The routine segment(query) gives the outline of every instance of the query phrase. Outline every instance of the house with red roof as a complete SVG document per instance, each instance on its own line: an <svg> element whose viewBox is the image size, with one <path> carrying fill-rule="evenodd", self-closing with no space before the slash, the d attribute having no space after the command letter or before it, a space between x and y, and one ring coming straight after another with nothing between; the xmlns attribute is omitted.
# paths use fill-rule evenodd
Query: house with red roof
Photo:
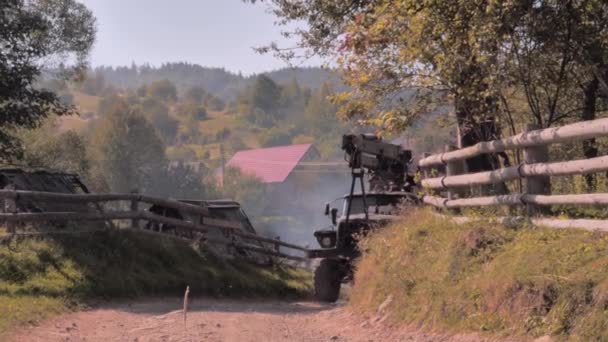
<svg viewBox="0 0 608 342"><path fill-rule="evenodd" d="M307 162L319 157L318 151L314 148L312 144L299 144L239 151L227 162L226 168L237 168L241 173L252 176L267 184L277 184L286 182L296 172L301 163Z"/></svg>
<svg viewBox="0 0 608 342"><path fill-rule="evenodd" d="M266 185L266 191L273 194L267 197L273 200L268 204L267 215L282 215L294 211L300 210L302 206L295 203L305 194L318 191L319 174L313 170L315 164L310 162L319 158L320 156L316 148L311 144L298 144L238 151L226 164L225 169L238 169L242 174L253 176ZM219 174L219 179L222 185L223 180ZM300 195L294 197L294 193Z"/></svg>

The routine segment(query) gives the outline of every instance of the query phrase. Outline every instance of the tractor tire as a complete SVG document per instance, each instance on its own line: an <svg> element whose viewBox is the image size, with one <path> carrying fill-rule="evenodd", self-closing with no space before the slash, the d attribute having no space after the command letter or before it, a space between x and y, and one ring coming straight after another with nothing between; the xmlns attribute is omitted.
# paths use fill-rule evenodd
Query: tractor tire
<svg viewBox="0 0 608 342"><path fill-rule="evenodd" d="M333 259L322 259L320 264L316 269L314 273L314 288L315 298L320 301L334 303L339 297L341 282L341 273L340 261Z"/></svg>

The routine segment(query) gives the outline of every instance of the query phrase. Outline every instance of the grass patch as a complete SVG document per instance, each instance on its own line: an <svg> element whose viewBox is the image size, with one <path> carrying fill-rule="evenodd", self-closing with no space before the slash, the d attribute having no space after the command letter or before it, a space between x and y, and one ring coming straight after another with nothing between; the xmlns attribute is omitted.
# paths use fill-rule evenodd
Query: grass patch
<svg viewBox="0 0 608 342"><path fill-rule="evenodd" d="M181 241L141 235L131 231L106 231L87 234L54 237L50 239L13 241L0 247L0 336L7 328L18 324L35 323L53 314L65 311L91 300L157 295L181 295L188 284L192 295L222 297L264 297L287 298L308 295L310 288L308 272L284 266L258 266L243 260L225 260L209 252L195 248Z"/></svg>
<svg viewBox="0 0 608 342"><path fill-rule="evenodd" d="M494 334L537 337L548 334L576 341L608 340L608 235L582 231L535 228L510 229L491 223L480 221L465 225L459 225L431 214L429 210L415 210L401 222L370 236L362 242L366 251L358 264L350 303L357 309L371 314L391 295L393 299L390 303L391 316L395 321L449 331L474 331Z"/></svg>

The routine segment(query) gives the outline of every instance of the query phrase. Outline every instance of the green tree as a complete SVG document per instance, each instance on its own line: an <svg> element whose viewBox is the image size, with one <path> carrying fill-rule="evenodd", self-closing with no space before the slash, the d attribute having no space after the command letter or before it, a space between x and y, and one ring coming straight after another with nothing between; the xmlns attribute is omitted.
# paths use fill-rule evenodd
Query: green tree
<svg viewBox="0 0 608 342"><path fill-rule="evenodd" d="M501 126L508 126L515 133L516 119L513 109L523 102L522 121L534 121L542 126L549 126L572 117L573 113L584 108L585 118L593 117L598 87L604 77L601 70L606 57L606 21L608 4L600 0L471 1L467 0L447 1L423 0L325 1L269 0L284 25L296 21L306 21L308 29L294 32L307 52L327 57L338 63L351 89L334 97L344 117L362 119L365 123L377 125L387 132L401 132L423 116L434 113L437 106L449 103L455 112L462 146L468 146L484 140L494 139L501 135ZM295 52L272 45L260 50L273 51L288 59L295 57ZM495 167L496 161L483 157L471 169Z"/></svg>
<svg viewBox="0 0 608 342"><path fill-rule="evenodd" d="M20 135L24 150L22 162L28 166L36 168L44 168L78 174L85 178L89 175L90 164L87 154L86 141L81 135L73 131L67 131L56 135L57 125L51 121L37 129L20 131Z"/></svg>
<svg viewBox="0 0 608 342"><path fill-rule="evenodd" d="M178 105L177 114L187 118L193 118L194 120L201 121L207 119L208 114L206 109L202 106L192 102L189 102Z"/></svg>
<svg viewBox="0 0 608 342"><path fill-rule="evenodd" d="M330 100L330 96L332 93L329 84L325 83L320 89L311 96L304 110L304 122L301 123L302 126L306 126L311 134L318 137L331 132L339 127L339 124L336 116L337 108Z"/></svg>
<svg viewBox="0 0 608 342"><path fill-rule="evenodd" d="M178 122L170 116L168 107L155 98L146 98L142 103L142 111L144 115L152 124L157 130L165 143L170 144L174 141L178 130Z"/></svg>
<svg viewBox="0 0 608 342"><path fill-rule="evenodd" d="M222 187L219 189L221 197L228 198L238 201L246 211L249 216L252 217L262 216L265 209L265 203L269 203L264 199L266 195L266 188L264 184L259 181L256 177L241 173L239 169L233 168L227 168L224 173Z"/></svg>
<svg viewBox="0 0 608 342"><path fill-rule="evenodd" d="M197 104L201 104L207 93L202 87L198 86L194 86L194 87L189 88L184 95L184 100L190 102Z"/></svg>
<svg viewBox="0 0 608 342"><path fill-rule="evenodd" d="M256 124L262 127L271 127L278 118L279 114L278 112L279 108L281 93L281 87L266 75L259 75L256 79L254 85L247 89L240 99L242 111L248 121Z"/></svg>
<svg viewBox="0 0 608 342"><path fill-rule="evenodd" d="M156 98L163 101L173 101L177 100L177 90L174 84L165 78L164 80L153 82L146 86L146 92L149 97Z"/></svg>
<svg viewBox="0 0 608 342"><path fill-rule="evenodd" d="M95 166L95 176L105 179L111 191L126 192L136 189L143 192L154 192L154 184L166 170L167 162L162 141L156 134L154 127L150 124L140 112L121 101L115 101L102 118L92 138L91 153Z"/></svg>
<svg viewBox="0 0 608 342"><path fill-rule="evenodd" d="M259 135L259 142L262 147L269 147L287 145L291 145L292 135L289 129L275 127L267 130L263 133Z"/></svg>
<svg viewBox="0 0 608 342"><path fill-rule="evenodd" d="M93 45L96 29L94 16L84 5L72 0L5 0L0 3L0 38L2 45L0 52L0 123L0 158L7 160L19 155L20 149L14 136L8 131L14 127L33 128L39 127L47 116L71 114L75 112L74 108L64 104L58 96L51 91L34 87L35 81L40 77L42 70L61 66L62 77L68 78L86 65L86 59ZM54 66L50 61L63 62Z"/></svg>
<svg viewBox="0 0 608 342"><path fill-rule="evenodd" d="M225 109L226 105L220 98L211 94L207 94L205 97L204 103L205 107L209 108L210 110L217 111L221 111Z"/></svg>

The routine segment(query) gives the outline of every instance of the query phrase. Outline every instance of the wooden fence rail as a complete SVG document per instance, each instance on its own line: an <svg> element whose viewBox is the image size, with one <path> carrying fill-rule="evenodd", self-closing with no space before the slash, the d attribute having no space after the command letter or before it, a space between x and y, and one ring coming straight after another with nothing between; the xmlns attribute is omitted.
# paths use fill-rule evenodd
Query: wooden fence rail
<svg viewBox="0 0 608 342"><path fill-rule="evenodd" d="M593 173L605 171L608 171L608 156L587 159L559 162L545 163L525 164L504 168L498 170L482 172L453 176L447 176L423 179L421 183L424 188L433 189L446 189L456 187L461 187L492 184L534 176L561 176Z"/></svg>
<svg viewBox="0 0 608 342"><path fill-rule="evenodd" d="M528 125L521 134L502 139L479 143L473 146L460 149L446 148L446 152L427 156L419 161L418 166L424 170L425 179L421 181L423 188L431 190L448 190L447 198L434 195L426 195L423 199L423 203L440 208L449 208L527 205L529 216L536 216L539 212L538 207L557 205L608 205L608 193L550 195L550 177L588 174L608 171L608 156L601 156L587 159L552 162L548 161L547 145L608 136L608 117L554 128L531 130ZM501 152L514 149L523 149L525 163L520 165L507 167L490 171L467 173L464 160L484 154ZM466 188L496 184L519 179L526 179L526 193L521 193L465 198ZM429 177L428 169L441 164L446 165L446 174L438 177ZM569 225L562 220L559 224L550 219L545 219L544 223L562 227ZM601 224L593 223L598 227L608 227L608 220ZM533 218L538 222L539 218Z"/></svg>
<svg viewBox="0 0 608 342"><path fill-rule="evenodd" d="M465 160L483 154L502 152L508 150L566 142L576 140L582 140L601 137L608 136L608 118L580 122L560 127L529 131L507 138L486 142L481 142L475 145L453 151L432 155L420 160L418 165L422 168L445 164L450 161Z"/></svg>
<svg viewBox="0 0 608 342"><path fill-rule="evenodd" d="M279 240L263 237L243 230L241 223L207 217L210 213L207 208L173 200L135 194L64 194L32 191L0 190L0 199L9 200L14 202L20 199L26 199L44 202L81 203L97 203L102 202L125 201L135 203L139 202L158 205L179 210L184 212L202 215L202 223L186 221L159 215L143 210L137 210L138 205L131 205L131 211L76 212L28 212L0 213L0 221L12 223L21 222L34 222L49 221L53 222L78 221L143 220L172 226L179 230L194 231L206 234L209 230L218 229L228 231L233 235L248 240L266 243L304 252L308 252L307 248ZM279 256L290 259L301 259L301 258L282 253L273 249L230 242L225 242L240 248L268 255ZM206 239L213 243L219 243L218 241Z"/></svg>

